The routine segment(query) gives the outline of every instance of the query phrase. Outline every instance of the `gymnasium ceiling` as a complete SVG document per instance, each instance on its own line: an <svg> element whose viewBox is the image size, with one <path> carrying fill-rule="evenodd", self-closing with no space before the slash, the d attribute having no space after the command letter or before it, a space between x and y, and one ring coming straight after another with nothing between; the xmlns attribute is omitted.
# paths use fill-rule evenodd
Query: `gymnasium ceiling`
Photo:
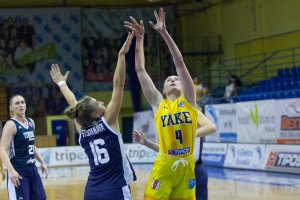
<svg viewBox="0 0 300 200"><path fill-rule="evenodd" d="M127 7L150 6L156 6L177 5L190 3L197 2L201 2L202 0L151 0L153 1L159 1L157 2L149 2L150 0L0 0L0 8L15 8L38 7Z"/></svg>

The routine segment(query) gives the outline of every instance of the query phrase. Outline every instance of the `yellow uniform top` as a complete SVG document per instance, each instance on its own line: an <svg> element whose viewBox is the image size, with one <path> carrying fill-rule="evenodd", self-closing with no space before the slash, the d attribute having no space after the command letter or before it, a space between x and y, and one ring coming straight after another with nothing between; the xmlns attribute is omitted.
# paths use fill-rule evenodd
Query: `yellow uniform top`
<svg viewBox="0 0 300 200"><path fill-rule="evenodd" d="M156 125L158 135L159 145L159 152L165 154L174 156L182 158L192 155L194 151L195 139L196 135L197 121L198 110L194 107L182 96L173 101L166 99L162 100L159 105L157 112L155 114L154 118Z"/></svg>

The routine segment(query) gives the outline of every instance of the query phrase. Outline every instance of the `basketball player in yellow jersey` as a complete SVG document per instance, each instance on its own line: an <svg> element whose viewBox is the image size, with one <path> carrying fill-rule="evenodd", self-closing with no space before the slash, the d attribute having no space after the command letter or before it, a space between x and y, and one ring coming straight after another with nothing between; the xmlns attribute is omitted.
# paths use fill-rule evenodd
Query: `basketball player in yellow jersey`
<svg viewBox="0 0 300 200"><path fill-rule="evenodd" d="M144 38L144 27L142 19L139 24L133 17L130 17L131 22L125 21L124 26L130 29L135 34L136 40L135 63L135 67L143 92L155 115L155 118L159 141L159 154L154 163L151 174L146 186L144 199L149 200L166 199L187 200L191 200L195 199L195 189L194 160L193 155L197 122L196 96L192 79L183 60L182 55L177 46L167 31L165 23L165 12L161 7L158 14L155 10L154 15L156 19L156 24L149 22L154 30L160 34L167 45L173 58L174 63L176 68L177 76L170 76L164 81L163 95L158 91L145 69L144 48L143 42Z"/></svg>

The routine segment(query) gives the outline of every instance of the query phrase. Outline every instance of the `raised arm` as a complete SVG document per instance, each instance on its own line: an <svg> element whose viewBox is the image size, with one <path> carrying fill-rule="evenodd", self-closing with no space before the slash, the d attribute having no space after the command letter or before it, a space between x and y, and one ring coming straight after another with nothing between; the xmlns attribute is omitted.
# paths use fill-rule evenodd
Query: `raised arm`
<svg viewBox="0 0 300 200"><path fill-rule="evenodd" d="M135 60L135 69L142 88L145 97L152 108L154 113L155 113L158 107L160 102L163 98L161 93L158 91L153 82L148 74L145 69L144 45L144 27L142 19L139 24L132 16L131 18L130 16L131 22L125 21L124 24L125 27L130 29L134 34L136 38Z"/></svg>
<svg viewBox="0 0 300 200"><path fill-rule="evenodd" d="M125 83L126 71L125 55L128 51L130 47L133 36L133 34L129 33L126 40L123 45L119 52L118 57L117 64L114 75L113 82L113 87L112 96L110 101L107 106L106 110L104 114L104 118L106 119L107 123L115 129L119 131L118 116L122 105L123 99L123 91Z"/></svg>
<svg viewBox="0 0 300 200"><path fill-rule="evenodd" d="M62 93L67 102L68 102L69 106L76 106L77 102L76 98L72 91L71 91L66 83L66 81L68 77L70 72L69 71L64 75L61 74L60 69L58 64L52 64L50 72L51 77L54 83L55 83L59 86L60 90ZM76 122L76 118L74 121L77 131L79 131L81 127L77 121Z"/></svg>
<svg viewBox="0 0 300 200"><path fill-rule="evenodd" d="M183 91L183 94L188 101L195 107L196 107L196 93L195 93L193 81L186 66L184 62L183 57L179 49L168 32L166 28L165 19L165 13L162 7L159 10L159 15L155 9L154 14L154 15L156 19L156 24L155 24L151 21L149 21L153 29L154 29L161 35L168 47L173 59L176 69L176 71L181 83Z"/></svg>
<svg viewBox="0 0 300 200"><path fill-rule="evenodd" d="M199 137L204 137L213 133L216 131L216 127L211 120L210 120L200 111L198 111L198 127L196 131L196 136Z"/></svg>
<svg viewBox="0 0 300 200"><path fill-rule="evenodd" d="M151 141L146 138L143 132L133 131L132 133L133 137L137 143L141 144L157 152L159 152L159 145L156 143Z"/></svg>

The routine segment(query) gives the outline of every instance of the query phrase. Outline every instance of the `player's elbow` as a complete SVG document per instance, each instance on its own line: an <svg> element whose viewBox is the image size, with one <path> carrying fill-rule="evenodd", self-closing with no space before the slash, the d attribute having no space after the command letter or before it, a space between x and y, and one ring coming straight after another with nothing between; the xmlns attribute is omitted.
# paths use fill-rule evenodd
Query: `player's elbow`
<svg viewBox="0 0 300 200"><path fill-rule="evenodd" d="M211 124L210 127L211 133L213 133L217 131L217 129L215 125L216 124Z"/></svg>

